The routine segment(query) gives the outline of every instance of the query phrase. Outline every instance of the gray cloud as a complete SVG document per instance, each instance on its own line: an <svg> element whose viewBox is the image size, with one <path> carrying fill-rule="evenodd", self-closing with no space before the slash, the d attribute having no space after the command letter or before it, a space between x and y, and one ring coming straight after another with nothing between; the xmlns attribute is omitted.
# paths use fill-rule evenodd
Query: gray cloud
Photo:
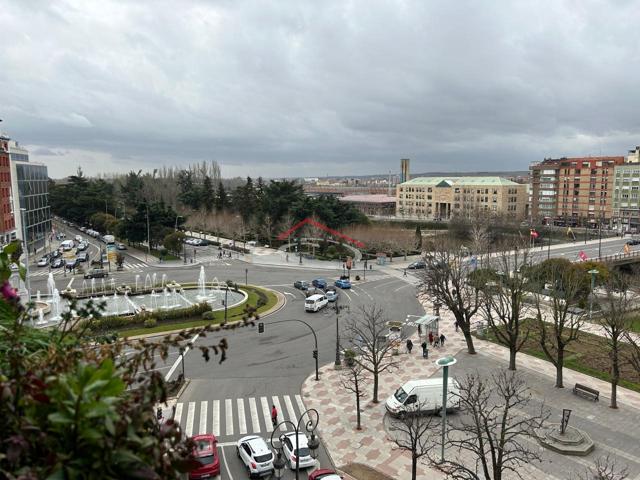
<svg viewBox="0 0 640 480"><path fill-rule="evenodd" d="M88 173L183 164L210 158L221 162L223 175L261 174L265 176L380 173L397 169L399 157L413 158L412 170L522 169L545 156L621 154L640 141L639 96L640 43L635 42L640 5L636 2L554 0L492 3L467 1L369 0L308 2L190 1L176 6L172 1L68 1L8 2L0 12L0 91L5 92L0 110L4 129L24 144L35 146L33 156L48 163L53 177L73 173L80 162ZM63 152L53 162L47 151Z"/></svg>

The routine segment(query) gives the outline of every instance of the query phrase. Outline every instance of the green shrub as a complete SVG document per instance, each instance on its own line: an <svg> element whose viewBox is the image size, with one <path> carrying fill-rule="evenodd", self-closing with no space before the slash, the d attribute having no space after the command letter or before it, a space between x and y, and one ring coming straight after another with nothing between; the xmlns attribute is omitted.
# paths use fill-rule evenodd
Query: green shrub
<svg viewBox="0 0 640 480"><path fill-rule="evenodd" d="M206 302L197 304L183 308L179 308L167 310L161 310L157 311L152 314L158 321L162 322L162 321L195 317L200 317L203 313L211 310L211 306Z"/></svg>
<svg viewBox="0 0 640 480"><path fill-rule="evenodd" d="M157 321L155 318L151 317L147 319L146 319L143 324L145 328L151 328L156 326L157 325Z"/></svg>
<svg viewBox="0 0 640 480"><path fill-rule="evenodd" d="M207 311L207 312L202 313L202 319L205 320L211 320L209 321L215 320L215 312L211 311Z"/></svg>

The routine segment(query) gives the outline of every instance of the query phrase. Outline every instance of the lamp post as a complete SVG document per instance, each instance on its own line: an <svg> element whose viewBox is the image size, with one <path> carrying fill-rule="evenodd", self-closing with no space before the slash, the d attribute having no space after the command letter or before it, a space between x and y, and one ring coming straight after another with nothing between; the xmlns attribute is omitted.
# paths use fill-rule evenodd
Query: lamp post
<svg viewBox="0 0 640 480"><path fill-rule="evenodd" d="M342 309L349 309L349 305L338 305L338 301L336 298L336 302L334 307L336 314L336 350L335 362L334 364L336 369L341 369L340 347L339 324L339 314Z"/></svg>
<svg viewBox="0 0 640 480"><path fill-rule="evenodd" d="M592 317L593 304L593 300L595 284L595 278L596 276L599 272L596 268L589 270L588 273L591 274L591 292L590 296L589 315L589 321L591 321Z"/></svg>
<svg viewBox="0 0 640 480"><path fill-rule="evenodd" d="M550 258L551 237L550 226L550 224L548 224L547 227L548 243L547 260L551 259Z"/></svg>
<svg viewBox="0 0 640 480"><path fill-rule="evenodd" d="M27 303L30 299L30 289L29 266L29 250L27 237L26 232L27 232L25 220L26 208L20 208L21 213L23 242L24 244L25 262L26 272L25 283L25 287L27 291Z"/></svg>
<svg viewBox="0 0 640 480"><path fill-rule="evenodd" d="M248 268L245 268L245 285L248 285Z"/></svg>
<svg viewBox="0 0 640 480"><path fill-rule="evenodd" d="M600 261L600 259L602 255L602 217L600 217L599 222L599 233L598 252L598 258Z"/></svg>
<svg viewBox="0 0 640 480"><path fill-rule="evenodd" d="M443 413L442 418L442 434L441 441L442 439L441 452L441 463L444 463L445 459L445 452L446 418L447 399L448 391L448 368L453 365L458 361L453 356L449 355L450 356L442 357L435 362L438 367L443 367L443 387L442 410Z"/></svg>
<svg viewBox="0 0 640 480"><path fill-rule="evenodd" d="M146 207L146 211L147 229L147 251L145 255L145 264L148 260L148 255L150 255L150 227L149 212L149 208L147 203Z"/></svg>
<svg viewBox="0 0 640 480"><path fill-rule="evenodd" d="M229 287L229 285L228 284L226 290L225 288L225 293L224 308L225 306L224 315L224 322L226 325L227 321L227 302Z"/></svg>
<svg viewBox="0 0 640 480"><path fill-rule="evenodd" d="M284 434L278 438L279 442L277 447L274 441L274 436L279 431L281 426L286 430L287 426L292 427L295 435L295 444L290 445L295 447L296 454L299 449L299 437L301 434L306 435L306 432L310 433L311 437L308 441L308 447L311 452L311 455L314 459L318 457L316 452L320 443L318 438L315 434L319 420L319 413L314 409L307 409L299 418L297 424L289 420L284 420L274 427L270 440L271 447L278 453L274 462L274 467L276 478L282 478L282 474L287 462L282 457L283 444ZM295 479L299 480L299 474L300 470L299 463L299 455L294 455L295 461ZM293 470L293 459L289 459L289 463Z"/></svg>
<svg viewBox="0 0 640 480"><path fill-rule="evenodd" d="M177 231L178 221L179 218L184 218L184 217L180 215L176 215L176 217L174 231Z"/></svg>

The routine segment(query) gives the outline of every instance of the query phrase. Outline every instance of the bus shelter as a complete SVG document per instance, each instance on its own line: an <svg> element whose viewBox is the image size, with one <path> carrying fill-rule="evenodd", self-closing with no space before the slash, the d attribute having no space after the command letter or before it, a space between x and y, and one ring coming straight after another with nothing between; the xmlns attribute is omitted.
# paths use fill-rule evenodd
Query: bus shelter
<svg viewBox="0 0 640 480"><path fill-rule="evenodd" d="M415 323L418 329L418 333L420 337L427 337L431 332L435 338L439 337L439 323L440 319L439 315L426 314L415 321Z"/></svg>

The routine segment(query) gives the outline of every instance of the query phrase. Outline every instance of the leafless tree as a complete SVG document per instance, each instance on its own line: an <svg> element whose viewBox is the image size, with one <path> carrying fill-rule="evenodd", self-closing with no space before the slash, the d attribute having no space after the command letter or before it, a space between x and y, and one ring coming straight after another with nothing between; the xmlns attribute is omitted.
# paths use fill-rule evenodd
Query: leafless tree
<svg viewBox="0 0 640 480"><path fill-rule="evenodd" d="M379 375L396 367L398 362L393 355L393 347L391 342L387 342L384 337L388 332L387 319L382 309L375 304L367 306L362 306L359 315L352 318L347 327L348 334L359 355L354 360L372 375L373 381L373 403L379 403L378 397Z"/></svg>
<svg viewBox="0 0 640 480"><path fill-rule="evenodd" d="M435 239L427 260L427 266L420 275L422 291L435 302L439 303L451 311L464 335L468 353L476 354L471 333L471 321L480 308L481 297L479 288L468 281L469 267L461 261L461 249L453 242L446 238Z"/></svg>
<svg viewBox="0 0 640 480"><path fill-rule="evenodd" d="M434 442L432 434L434 427L434 417L430 415L425 415L421 412L428 410L429 406L422 403L415 403L399 418L390 420L389 430L391 434L391 440L397 449L403 450L410 453L412 462L412 480L416 480L417 476L417 465L421 458L425 457L434 446Z"/></svg>
<svg viewBox="0 0 640 480"><path fill-rule="evenodd" d="M487 252L490 240L489 228L489 223L487 217L480 215L476 215L472 220L470 229L471 251L478 256Z"/></svg>
<svg viewBox="0 0 640 480"><path fill-rule="evenodd" d="M623 355L624 339L629 336L632 318L629 314L635 295L631 289L631 279L624 275L613 274L603 283L604 295L596 297L603 315L600 322L604 330L610 363L611 389L611 395L610 408L617 409L617 388L620 378L620 368L624 361Z"/></svg>
<svg viewBox="0 0 640 480"><path fill-rule="evenodd" d="M601 457L596 460L593 467L588 467L584 473L577 476L577 480L625 480L628 476L628 471L627 467L618 467L614 459L608 455L605 457Z"/></svg>
<svg viewBox="0 0 640 480"><path fill-rule="evenodd" d="M634 335L632 332L627 332L624 336L625 341L629 344L629 349L628 360L631 366L638 372L640 372L640 340L637 334Z"/></svg>
<svg viewBox="0 0 640 480"><path fill-rule="evenodd" d="M540 334L540 344L543 351L556 370L556 380L555 387L563 389L563 371L565 352L568 345L578 339L586 318L583 310L576 308L581 295L584 273L574 267L568 262L559 262L555 260L548 263L548 268L541 269L541 273L533 281L535 290L533 294L537 323ZM548 291L544 288L547 283L552 287Z"/></svg>
<svg viewBox="0 0 640 480"><path fill-rule="evenodd" d="M361 411L360 407L361 399L367 396L363 390L366 386L368 382L369 376L368 372L363 368L361 364L354 362L353 364L345 366L341 373L340 380L341 386L350 392L354 394L356 402L356 408L357 430L361 430Z"/></svg>
<svg viewBox="0 0 640 480"><path fill-rule="evenodd" d="M481 311L497 341L509 349L509 370L516 370L516 356L529 337L529 329L524 321L529 314L533 314L533 308L525 302L525 297L528 292L528 279L525 274L529 261L529 250L521 244L515 244L513 251L502 251L493 261L493 267L482 286Z"/></svg>
<svg viewBox="0 0 640 480"><path fill-rule="evenodd" d="M460 383L459 399L462 412L461 418L449 425L445 446L458 452L456 456L448 455L449 459L442 463L429 452L430 464L448 474L450 478L463 480L502 480L505 474L511 473L523 479L520 469L525 465L541 461L540 450L532 440L535 436L535 430L541 428L549 414L542 405L539 409L528 408L531 396L524 380L518 373L500 369L490 377L483 378L478 373L470 374Z"/></svg>

